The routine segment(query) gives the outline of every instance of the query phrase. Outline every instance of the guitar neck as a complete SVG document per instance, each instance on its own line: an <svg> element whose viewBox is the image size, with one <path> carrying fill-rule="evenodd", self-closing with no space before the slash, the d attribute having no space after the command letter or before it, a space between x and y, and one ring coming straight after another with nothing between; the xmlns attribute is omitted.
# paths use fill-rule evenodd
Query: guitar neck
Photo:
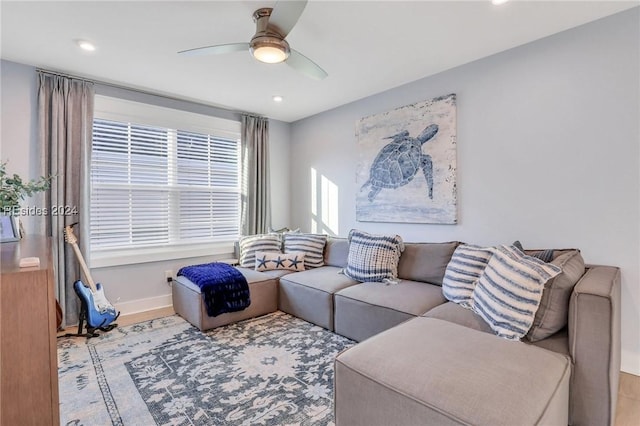
<svg viewBox="0 0 640 426"><path fill-rule="evenodd" d="M97 290L95 283L92 278L88 267L85 262L84 258L76 242L72 242L70 243L74 250L78 261L85 276L91 290L95 293Z"/></svg>

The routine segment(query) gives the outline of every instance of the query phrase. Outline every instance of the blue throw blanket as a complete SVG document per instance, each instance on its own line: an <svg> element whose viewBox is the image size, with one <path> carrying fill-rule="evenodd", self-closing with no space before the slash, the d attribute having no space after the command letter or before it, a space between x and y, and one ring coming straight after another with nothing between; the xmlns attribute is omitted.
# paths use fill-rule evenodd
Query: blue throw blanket
<svg viewBox="0 0 640 426"><path fill-rule="evenodd" d="M187 266L182 268L178 271L177 275L186 277L200 288L203 296L208 315L214 317L223 313L239 311L247 308L251 304L249 288L247 281L243 275L235 268L225 263L213 263Z"/></svg>

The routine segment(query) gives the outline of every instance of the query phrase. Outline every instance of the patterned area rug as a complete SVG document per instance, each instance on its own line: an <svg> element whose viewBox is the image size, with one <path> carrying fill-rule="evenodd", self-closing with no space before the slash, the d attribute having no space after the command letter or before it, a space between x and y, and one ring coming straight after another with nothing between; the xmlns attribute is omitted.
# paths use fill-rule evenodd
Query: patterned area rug
<svg viewBox="0 0 640 426"><path fill-rule="evenodd" d="M58 351L61 425L333 425L333 360L340 351L353 345L352 341L282 312L275 313L202 333L178 316L173 316L119 328L92 339L73 337L58 339Z"/></svg>

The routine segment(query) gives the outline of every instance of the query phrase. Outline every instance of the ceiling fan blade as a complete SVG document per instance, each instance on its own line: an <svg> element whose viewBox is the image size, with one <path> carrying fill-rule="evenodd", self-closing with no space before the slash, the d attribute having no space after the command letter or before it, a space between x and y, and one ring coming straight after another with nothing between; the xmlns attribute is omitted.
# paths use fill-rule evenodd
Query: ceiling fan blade
<svg viewBox="0 0 640 426"><path fill-rule="evenodd" d="M231 43L233 44L228 44L209 46L185 50L178 52L180 54L188 56L196 56L205 55L222 54L231 53L241 51L249 51L249 43Z"/></svg>
<svg viewBox="0 0 640 426"><path fill-rule="evenodd" d="M299 19L305 8L308 0L296 0L294 1L278 1L274 7L269 18L269 26L278 32L284 39L293 28Z"/></svg>
<svg viewBox="0 0 640 426"><path fill-rule="evenodd" d="M292 67L297 71L302 73L309 77L319 80L325 79L328 75L322 68L308 58L303 55L299 52L291 48L290 57L286 60L286 64Z"/></svg>

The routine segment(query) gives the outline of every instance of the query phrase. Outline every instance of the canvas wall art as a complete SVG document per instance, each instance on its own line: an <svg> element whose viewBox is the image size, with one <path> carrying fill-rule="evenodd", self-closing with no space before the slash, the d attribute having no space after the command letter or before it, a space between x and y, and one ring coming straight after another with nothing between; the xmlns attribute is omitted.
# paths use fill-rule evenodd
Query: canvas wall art
<svg viewBox="0 0 640 426"><path fill-rule="evenodd" d="M393 222L416 223L456 224L457 220L456 171L456 94L450 94L363 118L356 123L356 132L358 159L356 174L356 220L363 222Z"/></svg>

